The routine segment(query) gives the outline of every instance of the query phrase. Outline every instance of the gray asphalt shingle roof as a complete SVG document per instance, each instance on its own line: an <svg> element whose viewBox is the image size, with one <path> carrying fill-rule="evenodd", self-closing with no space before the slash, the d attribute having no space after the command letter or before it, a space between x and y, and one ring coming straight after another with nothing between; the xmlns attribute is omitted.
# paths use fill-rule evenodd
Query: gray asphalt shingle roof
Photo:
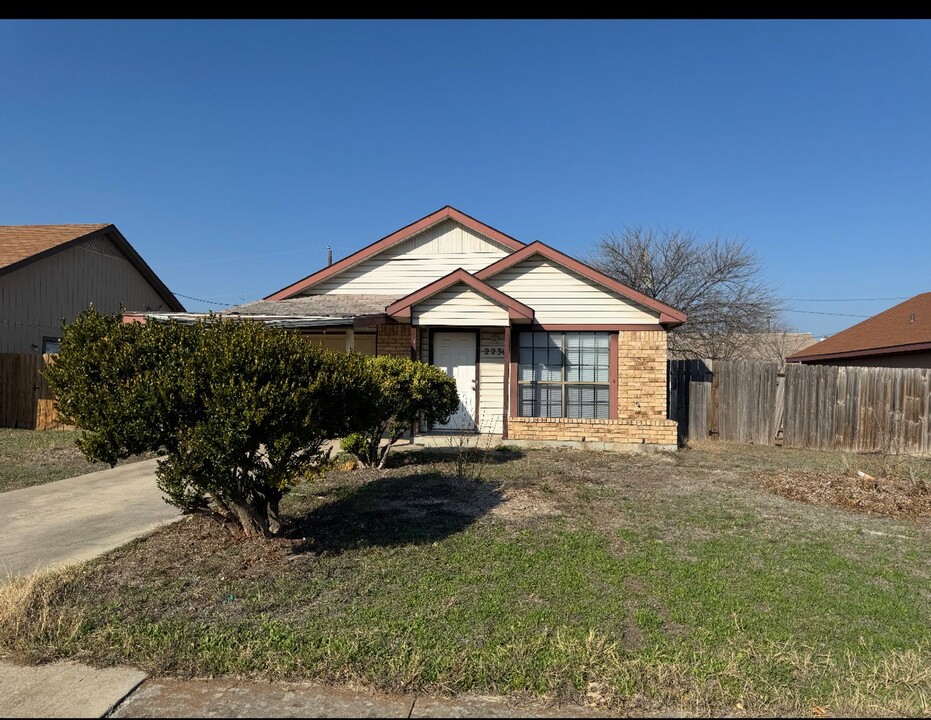
<svg viewBox="0 0 931 720"><path fill-rule="evenodd" d="M223 314L233 313L287 316L339 317L372 315L384 313L386 307L398 298L393 295L370 295L331 294L327 295L304 296L280 301L261 300L235 306L224 310Z"/></svg>

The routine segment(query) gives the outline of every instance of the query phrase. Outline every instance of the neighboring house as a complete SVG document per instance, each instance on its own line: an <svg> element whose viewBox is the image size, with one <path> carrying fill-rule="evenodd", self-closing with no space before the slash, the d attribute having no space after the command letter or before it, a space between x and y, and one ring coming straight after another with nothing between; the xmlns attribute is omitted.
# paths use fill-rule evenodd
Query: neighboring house
<svg viewBox="0 0 931 720"><path fill-rule="evenodd" d="M789 357L788 361L812 364L911 368L931 368L931 293L922 293L863 321Z"/></svg>
<svg viewBox="0 0 931 720"><path fill-rule="evenodd" d="M540 242L524 243L448 206L260 300L223 312L300 330L327 348L415 358L443 368L457 382L461 405L446 424L420 431L481 431L515 441L586 443L611 448L645 445L675 447L677 423L666 419L667 330L685 322L685 315Z"/></svg>
<svg viewBox="0 0 931 720"><path fill-rule="evenodd" d="M183 307L121 234L113 224L55 225L0 226L0 353L56 352L63 319L69 321L91 304L103 313L117 313L122 309L183 311Z"/></svg>

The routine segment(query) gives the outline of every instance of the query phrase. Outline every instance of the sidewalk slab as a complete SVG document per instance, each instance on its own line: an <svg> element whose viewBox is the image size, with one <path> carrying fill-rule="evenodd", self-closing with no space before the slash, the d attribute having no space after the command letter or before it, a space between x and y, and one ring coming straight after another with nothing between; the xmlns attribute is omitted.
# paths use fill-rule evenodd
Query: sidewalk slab
<svg viewBox="0 0 931 720"><path fill-rule="evenodd" d="M385 717L408 718L413 704L413 697L333 688L302 683L275 683L218 679L179 680L171 679L154 679L146 682L117 708L112 717L136 717L147 718L170 717L254 717L258 718L297 717L326 717L330 718Z"/></svg>
<svg viewBox="0 0 931 720"><path fill-rule="evenodd" d="M59 663L37 666L20 666L0 661L0 717L58 717L97 718L102 717L131 692L146 678L145 673L129 668L98 669L74 663Z"/></svg>
<svg viewBox="0 0 931 720"><path fill-rule="evenodd" d="M347 689L309 683L275 683L229 679L200 679L188 680L160 678L148 680L116 708L111 717L176 718L203 717L255 717L259 718L324 717L330 718L383 717L407 718L430 717L500 718L515 717L548 718L573 717L611 717L605 713L573 705L562 705L550 708L541 705L512 703L504 698L467 695L450 698L387 694L373 691Z"/></svg>
<svg viewBox="0 0 931 720"><path fill-rule="evenodd" d="M565 718L569 717L576 718L614 717L594 710L567 704L551 707L536 705L510 703L505 699L463 695L450 698L442 698L417 696L412 713L410 718Z"/></svg>

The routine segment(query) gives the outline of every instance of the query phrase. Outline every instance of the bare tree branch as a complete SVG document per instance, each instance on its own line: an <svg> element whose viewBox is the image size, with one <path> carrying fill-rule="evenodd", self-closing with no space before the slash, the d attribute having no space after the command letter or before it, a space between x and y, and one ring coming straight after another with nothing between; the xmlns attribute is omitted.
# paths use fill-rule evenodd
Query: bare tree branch
<svg viewBox="0 0 931 720"><path fill-rule="evenodd" d="M782 304L762 275L762 265L743 239L716 239L704 243L691 231L631 226L618 233L608 232L597 242L590 257L590 263L600 270L641 292L687 313L689 322L669 333L669 351L675 355L735 359L748 356L753 343L748 341L748 334L771 332L781 312Z"/></svg>

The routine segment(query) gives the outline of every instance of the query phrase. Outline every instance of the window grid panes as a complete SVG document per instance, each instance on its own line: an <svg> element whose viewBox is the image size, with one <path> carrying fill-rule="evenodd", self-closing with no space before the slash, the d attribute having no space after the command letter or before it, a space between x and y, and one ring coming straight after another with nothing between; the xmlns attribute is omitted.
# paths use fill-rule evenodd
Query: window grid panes
<svg viewBox="0 0 931 720"><path fill-rule="evenodd" d="M519 413L520 417L608 418L610 405L609 366L609 333L589 332L522 332L519 337Z"/></svg>

